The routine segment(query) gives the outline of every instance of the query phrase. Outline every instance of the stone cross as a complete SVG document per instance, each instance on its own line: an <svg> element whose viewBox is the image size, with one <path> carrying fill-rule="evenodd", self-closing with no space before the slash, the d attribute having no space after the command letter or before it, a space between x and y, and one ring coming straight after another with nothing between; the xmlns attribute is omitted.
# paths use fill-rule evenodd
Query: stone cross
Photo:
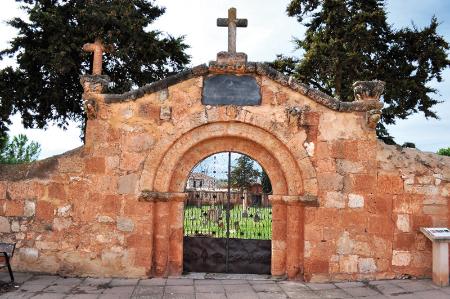
<svg viewBox="0 0 450 299"><path fill-rule="evenodd" d="M93 60L92 75L101 75L102 71L102 58L103 52L110 52L109 48L104 46L102 42L98 39L96 39L94 43L87 43L83 45L83 51L88 52L93 52L94 58L93 56Z"/></svg>
<svg viewBox="0 0 450 299"><path fill-rule="evenodd" d="M228 52L231 53L236 53L236 28L239 27L247 27L248 23L248 19L237 19L236 16L236 8L231 7L228 11L228 18L218 18L217 21L217 26L220 27L228 27Z"/></svg>

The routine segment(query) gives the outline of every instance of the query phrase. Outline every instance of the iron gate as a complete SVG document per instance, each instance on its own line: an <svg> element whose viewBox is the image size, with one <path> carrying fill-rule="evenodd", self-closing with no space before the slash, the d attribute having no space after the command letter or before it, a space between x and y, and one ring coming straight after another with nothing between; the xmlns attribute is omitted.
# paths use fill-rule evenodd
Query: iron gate
<svg viewBox="0 0 450 299"><path fill-rule="evenodd" d="M238 192L230 190L230 183L227 190L204 190L188 191L188 197L185 204L184 217L184 240L183 267L185 272L245 273L260 274L270 274L271 258L272 212L267 194L256 192Z"/></svg>

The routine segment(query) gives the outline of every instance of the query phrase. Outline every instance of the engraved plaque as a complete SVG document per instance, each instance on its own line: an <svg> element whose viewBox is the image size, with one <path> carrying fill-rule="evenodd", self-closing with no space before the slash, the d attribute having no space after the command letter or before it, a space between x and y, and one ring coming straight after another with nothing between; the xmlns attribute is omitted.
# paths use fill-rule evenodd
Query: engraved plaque
<svg viewBox="0 0 450 299"><path fill-rule="evenodd" d="M202 103L205 105L229 105L244 106L261 105L261 97L260 88L254 77L245 75L241 76L231 75L216 75L205 78L202 95Z"/></svg>

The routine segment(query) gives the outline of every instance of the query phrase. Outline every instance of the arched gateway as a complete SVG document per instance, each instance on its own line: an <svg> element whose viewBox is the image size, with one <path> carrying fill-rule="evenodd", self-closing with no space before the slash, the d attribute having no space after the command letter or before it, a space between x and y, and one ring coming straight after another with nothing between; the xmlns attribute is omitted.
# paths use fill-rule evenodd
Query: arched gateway
<svg viewBox="0 0 450 299"><path fill-rule="evenodd" d="M12 266L18 270L92 276L116 276L139 277L177 275L183 272L183 219L184 187L190 171L195 164L211 154L228 151L244 153L257 160L266 171L272 183L272 274L315 281L390 278L407 274L421 276L431 274L431 245L419 231L422 226L445 226L449 223L448 204L450 185L450 160L413 150L402 150L377 141L375 130L382 105L379 100L384 84L378 81L354 83L355 102L342 102L283 75L264 64L247 62L245 53L235 53L233 31L247 22L236 18L232 10L229 18L218 23L230 25L230 51L219 53L216 61L196 67L124 94L104 94L109 78L99 73L81 76L88 119L84 146L68 153L28 165L16 166L0 166L0 232L2 239L18 243ZM100 55L96 55L94 65L101 66Z"/></svg>
<svg viewBox="0 0 450 299"><path fill-rule="evenodd" d="M156 213L160 215L169 215L176 212L177 217L157 218L158 223L170 222L165 229L158 232L154 239L155 258L154 270L156 275L175 274L181 274L182 270L183 219L184 191L189 172L202 159L212 154L225 151L233 151L245 154L255 159L266 171L272 183L273 193L270 197L273 213L272 229L273 233L272 246L272 261L271 272L274 276L287 274L291 277L296 277L300 272L303 252L303 204L314 204L317 193L317 184L313 167L304 148L300 147L292 148L293 144L286 143L282 141L272 133L261 127L257 117L253 118L253 123L249 124L233 117L221 117L216 120L208 119L208 123L199 125L178 136L164 149L156 168L153 160L149 160L144 167L144 171L149 167L149 173L154 172L154 178L144 177L140 182L152 181L151 192L143 194L146 199L156 200ZM298 136L305 133L298 130L292 137ZM159 198L169 199L164 202L158 202ZM157 223L155 227L162 227Z"/></svg>

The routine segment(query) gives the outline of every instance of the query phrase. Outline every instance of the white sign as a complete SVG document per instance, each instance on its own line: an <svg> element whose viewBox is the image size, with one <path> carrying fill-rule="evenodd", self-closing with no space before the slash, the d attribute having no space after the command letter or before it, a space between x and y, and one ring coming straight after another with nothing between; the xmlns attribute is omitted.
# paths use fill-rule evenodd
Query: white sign
<svg viewBox="0 0 450 299"><path fill-rule="evenodd" d="M442 228L444 227L440 228L421 228L421 230L426 236L432 240L450 240L450 230L447 228Z"/></svg>

